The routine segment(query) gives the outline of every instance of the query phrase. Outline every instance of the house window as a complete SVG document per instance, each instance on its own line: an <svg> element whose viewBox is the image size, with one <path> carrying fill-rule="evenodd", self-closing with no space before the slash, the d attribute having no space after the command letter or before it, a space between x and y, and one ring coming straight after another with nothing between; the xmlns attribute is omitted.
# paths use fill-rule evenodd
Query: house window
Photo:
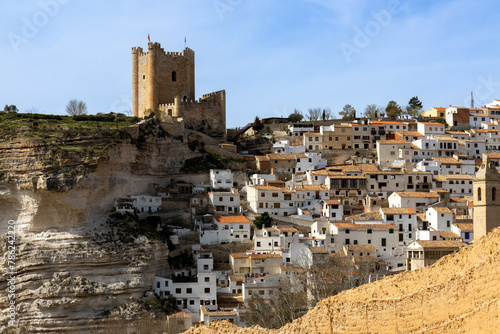
<svg viewBox="0 0 500 334"><path fill-rule="evenodd" d="M204 270L208 270L209 269L209 265L207 264L206 263L203 267Z"/></svg>
<svg viewBox="0 0 500 334"><path fill-rule="evenodd" d="M345 231L346 234L349 234L350 232L349 228L348 230L347 228Z"/></svg>
<svg viewBox="0 0 500 334"><path fill-rule="evenodd" d="M192 288L187 288L186 291L187 294L191 294L192 292Z"/></svg>
<svg viewBox="0 0 500 334"><path fill-rule="evenodd" d="M172 74L172 82L176 82L177 80L177 76L175 71L173 71Z"/></svg>
<svg viewBox="0 0 500 334"><path fill-rule="evenodd" d="M477 193L478 201L481 201L482 200L482 196L481 192L482 190L479 186Z"/></svg>
<svg viewBox="0 0 500 334"><path fill-rule="evenodd" d="M160 288L160 282L157 282L157 288Z"/></svg>
<svg viewBox="0 0 500 334"><path fill-rule="evenodd" d="M368 234L372 234L372 229L368 229L367 232Z"/></svg>
<svg viewBox="0 0 500 334"><path fill-rule="evenodd" d="M206 288L204 289L205 293L210 293L210 288Z"/></svg>
<svg viewBox="0 0 500 334"><path fill-rule="evenodd" d="M205 277L205 282L210 282L210 277Z"/></svg>
<svg viewBox="0 0 500 334"><path fill-rule="evenodd" d="M349 245L350 243L350 239L345 239L345 245Z"/></svg>
<svg viewBox="0 0 500 334"><path fill-rule="evenodd" d="M195 303L195 301L193 300L189 300L189 304L192 305L196 304Z"/></svg>
<svg viewBox="0 0 500 334"><path fill-rule="evenodd" d="M176 293L179 294L181 293L181 288L176 288Z"/></svg>
<svg viewBox="0 0 500 334"><path fill-rule="evenodd" d="M381 246L384 247L386 246L386 238L382 238L381 241Z"/></svg>
<svg viewBox="0 0 500 334"><path fill-rule="evenodd" d="M272 193L272 197L278 197L278 193Z"/></svg>

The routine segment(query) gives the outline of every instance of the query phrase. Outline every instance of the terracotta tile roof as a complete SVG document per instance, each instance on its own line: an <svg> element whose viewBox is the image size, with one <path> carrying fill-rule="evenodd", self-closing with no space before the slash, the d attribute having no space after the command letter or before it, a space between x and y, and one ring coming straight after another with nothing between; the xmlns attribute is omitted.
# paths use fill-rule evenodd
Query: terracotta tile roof
<svg viewBox="0 0 500 334"><path fill-rule="evenodd" d="M414 242L418 243L421 247L426 248L458 248L462 247L467 246L466 244L461 241L457 240L417 240Z"/></svg>
<svg viewBox="0 0 500 334"><path fill-rule="evenodd" d="M208 311L206 312L203 313L211 317L225 317L236 316L236 311Z"/></svg>
<svg viewBox="0 0 500 334"><path fill-rule="evenodd" d="M458 227L462 232L468 232L466 231L472 232L474 230L473 225L472 223L456 223L452 225L454 225Z"/></svg>
<svg viewBox="0 0 500 334"><path fill-rule="evenodd" d="M369 172L365 172L366 175L399 175L403 175L406 173L402 171L377 171L371 172L371 171Z"/></svg>
<svg viewBox="0 0 500 334"><path fill-rule="evenodd" d="M417 131L397 131L396 134L398 134L402 136L419 137L423 137L425 136Z"/></svg>
<svg viewBox="0 0 500 334"><path fill-rule="evenodd" d="M416 214L416 212L411 208L382 208L381 211L385 214Z"/></svg>
<svg viewBox="0 0 500 334"><path fill-rule="evenodd" d="M326 248L316 247L311 247L308 249L312 252L310 253L329 253L327 249Z"/></svg>
<svg viewBox="0 0 500 334"><path fill-rule="evenodd" d="M442 162L440 163L445 164L462 165L462 162L450 157L433 157L432 160Z"/></svg>
<svg viewBox="0 0 500 334"><path fill-rule="evenodd" d="M343 175L343 173L339 171L340 172L334 172L323 169L319 170L316 170L312 172L312 175L322 175L326 176L331 175Z"/></svg>
<svg viewBox="0 0 500 334"><path fill-rule="evenodd" d="M380 213L375 211L371 212L368 212L350 216L349 217L345 217L345 220L362 221L383 221L383 219Z"/></svg>
<svg viewBox="0 0 500 334"><path fill-rule="evenodd" d="M500 130L496 129L471 129L470 132L473 133L496 133L500 132Z"/></svg>
<svg viewBox="0 0 500 334"><path fill-rule="evenodd" d="M422 213L417 213L417 219L419 219L423 222L428 222L427 218L426 217L426 213L424 212Z"/></svg>
<svg viewBox="0 0 500 334"><path fill-rule="evenodd" d="M298 230L296 228L288 226L272 226L274 227L269 227L265 228L266 231L271 232L275 231L284 232L298 232Z"/></svg>
<svg viewBox="0 0 500 334"><path fill-rule="evenodd" d="M430 192L441 193L449 193L449 191L444 189L431 189Z"/></svg>
<svg viewBox="0 0 500 334"><path fill-rule="evenodd" d="M253 188L257 190L264 190L277 191L281 191L283 188L276 187L272 186L263 186L257 185L259 186L250 186L248 187Z"/></svg>
<svg viewBox="0 0 500 334"><path fill-rule="evenodd" d="M217 217L218 216L214 217L217 222L222 223L249 223L249 221L246 217L242 216L223 216Z"/></svg>
<svg viewBox="0 0 500 334"><path fill-rule="evenodd" d="M267 157L271 160L296 160L296 155L294 154L267 154Z"/></svg>
<svg viewBox="0 0 500 334"><path fill-rule="evenodd" d="M469 134L465 132L459 131L453 131L447 130L446 129L445 134L456 135L464 135L469 136Z"/></svg>
<svg viewBox="0 0 500 334"><path fill-rule="evenodd" d="M451 231L440 231L440 237L441 237L445 239L460 239L460 236L455 233Z"/></svg>
<svg viewBox="0 0 500 334"><path fill-rule="evenodd" d="M433 138L439 141L459 141L459 139L447 136L433 136Z"/></svg>
<svg viewBox="0 0 500 334"><path fill-rule="evenodd" d="M500 152L491 152L487 153L487 156L491 159L500 159Z"/></svg>
<svg viewBox="0 0 500 334"><path fill-rule="evenodd" d="M450 201L453 202L461 203L465 203L472 200L472 197L470 196L459 197L457 196L450 196Z"/></svg>
<svg viewBox="0 0 500 334"><path fill-rule="evenodd" d="M295 187L295 190L298 191L321 191L328 190L328 188L324 185L312 184L310 185L300 185Z"/></svg>
<svg viewBox="0 0 500 334"><path fill-rule="evenodd" d="M423 171L407 171L403 172L403 174L408 175L432 175L432 173L431 172Z"/></svg>
<svg viewBox="0 0 500 334"><path fill-rule="evenodd" d="M249 258L249 255L246 253L231 253L230 256L234 259L245 259Z"/></svg>
<svg viewBox="0 0 500 334"><path fill-rule="evenodd" d="M332 199L330 200L323 200L324 203L328 205L338 205L343 204L339 201L341 200Z"/></svg>
<svg viewBox="0 0 500 334"><path fill-rule="evenodd" d="M452 211L447 207L432 207L428 209L433 209L438 213L452 213Z"/></svg>
<svg viewBox="0 0 500 334"><path fill-rule="evenodd" d="M407 125L407 123L400 122L398 121L371 121L371 124L376 125L384 124L395 125Z"/></svg>
<svg viewBox="0 0 500 334"><path fill-rule="evenodd" d="M334 222L333 225L340 229L395 229L398 227L394 224L380 224L382 223L366 224L350 223L344 222Z"/></svg>
<svg viewBox="0 0 500 334"><path fill-rule="evenodd" d="M255 159L258 161L269 161L269 158L266 156L255 156Z"/></svg>
<svg viewBox="0 0 500 334"><path fill-rule="evenodd" d="M338 251L340 252L335 252L330 254L330 258L334 258L343 259L347 258L346 254L342 251Z"/></svg>
<svg viewBox="0 0 500 334"><path fill-rule="evenodd" d="M382 145L395 144L412 144L408 142L403 140L380 140L376 142Z"/></svg>
<svg viewBox="0 0 500 334"><path fill-rule="evenodd" d="M423 192L396 192L394 193L403 198L437 198L441 197L439 195L435 193Z"/></svg>
<svg viewBox="0 0 500 334"><path fill-rule="evenodd" d="M489 115L482 113L470 113L469 116L472 117L489 117Z"/></svg>
<svg viewBox="0 0 500 334"><path fill-rule="evenodd" d="M372 253L376 252L376 251L373 245L369 244L365 245L346 245L346 247L347 251L351 252L355 252L360 253L358 252L368 253Z"/></svg>

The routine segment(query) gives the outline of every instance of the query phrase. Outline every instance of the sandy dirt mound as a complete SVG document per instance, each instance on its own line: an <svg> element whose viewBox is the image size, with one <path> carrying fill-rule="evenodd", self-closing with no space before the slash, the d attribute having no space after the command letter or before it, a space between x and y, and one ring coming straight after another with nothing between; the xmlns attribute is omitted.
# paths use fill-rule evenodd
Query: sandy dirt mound
<svg viewBox="0 0 500 334"><path fill-rule="evenodd" d="M343 292L336 296L320 301L317 306L302 317L278 330L268 330L260 328L239 328L226 322L214 323L207 327L193 328L186 333L368 333L500 333L500 306L498 297L500 292L500 229L496 229L470 247L462 249L459 253L445 257L431 267L390 277L361 287Z"/></svg>

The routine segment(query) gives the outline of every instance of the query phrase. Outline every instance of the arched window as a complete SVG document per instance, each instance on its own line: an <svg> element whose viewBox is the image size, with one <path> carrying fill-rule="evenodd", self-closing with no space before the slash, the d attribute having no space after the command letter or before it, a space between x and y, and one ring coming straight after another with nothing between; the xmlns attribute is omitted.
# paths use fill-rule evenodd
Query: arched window
<svg viewBox="0 0 500 334"><path fill-rule="evenodd" d="M172 116L173 115L172 110L173 109L168 109L168 112L167 112L169 116Z"/></svg>
<svg viewBox="0 0 500 334"><path fill-rule="evenodd" d="M177 77L176 79L176 73L174 70L172 73L172 82L176 82Z"/></svg>
<svg viewBox="0 0 500 334"><path fill-rule="evenodd" d="M492 201L495 201L496 199L496 187L493 187L492 190Z"/></svg>
<svg viewBox="0 0 500 334"><path fill-rule="evenodd" d="M186 95L183 97L183 101L186 102L187 102L188 99Z"/></svg>
<svg viewBox="0 0 500 334"><path fill-rule="evenodd" d="M479 186L477 193L478 201L481 201L482 199L481 189Z"/></svg>

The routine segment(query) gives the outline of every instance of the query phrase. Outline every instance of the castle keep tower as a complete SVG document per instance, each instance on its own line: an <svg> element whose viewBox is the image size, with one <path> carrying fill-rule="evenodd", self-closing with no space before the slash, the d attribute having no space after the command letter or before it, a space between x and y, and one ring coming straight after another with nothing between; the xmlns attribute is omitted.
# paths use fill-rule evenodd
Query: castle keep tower
<svg viewBox="0 0 500 334"><path fill-rule="evenodd" d="M195 58L193 50L186 48L181 52L165 52L159 43L149 43L148 44L148 52L144 53L141 47L132 47L132 102L133 116L143 117L152 112L157 112L162 121L169 122L183 123L184 127L203 132L214 137L225 137L226 129L225 90L203 95L197 102L195 98Z"/></svg>
<svg viewBox="0 0 500 334"><path fill-rule="evenodd" d="M194 51L186 47L183 52L165 52L159 43L154 43L150 42L148 45L148 52L144 53L142 48L132 47L132 78L133 116L144 117L147 111L153 111L157 110L160 104L167 104L174 103L175 96L185 101L191 101L195 99L195 62Z"/></svg>
<svg viewBox="0 0 500 334"><path fill-rule="evenodd" d="M496 227L500 226L500 175L492 162L488 157L486 153L483 153L483 160L479 170L473 182L474 202L473 220L474 228L474 240L478 240Z"/></svg>

